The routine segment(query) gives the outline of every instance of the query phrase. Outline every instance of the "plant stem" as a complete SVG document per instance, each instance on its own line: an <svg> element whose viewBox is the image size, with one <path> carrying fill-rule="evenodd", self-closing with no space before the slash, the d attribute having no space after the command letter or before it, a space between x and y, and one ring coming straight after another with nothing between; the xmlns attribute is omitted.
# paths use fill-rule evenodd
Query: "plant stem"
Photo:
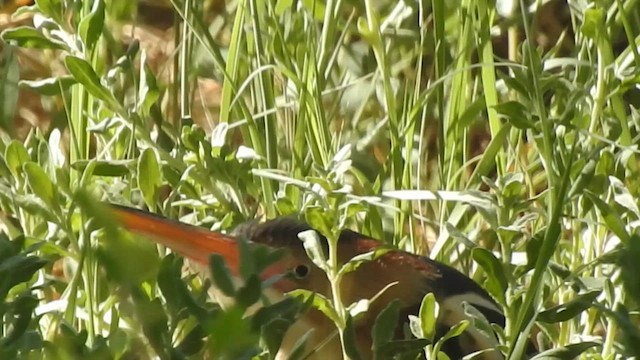
<svg viewBox="0 0 640 360"><path fill-rule="evenodd" d="M348 313L342 302L341 293L341 279L342 277L339 272L338 256L337 252L338 246L337 242L338 236L335 236L329 240L329 266L327 274L331 287L333 305L338 315L339 321L337 325L342 349L342 356L345 360L350 358L346 352L345 331Z"/></svg>

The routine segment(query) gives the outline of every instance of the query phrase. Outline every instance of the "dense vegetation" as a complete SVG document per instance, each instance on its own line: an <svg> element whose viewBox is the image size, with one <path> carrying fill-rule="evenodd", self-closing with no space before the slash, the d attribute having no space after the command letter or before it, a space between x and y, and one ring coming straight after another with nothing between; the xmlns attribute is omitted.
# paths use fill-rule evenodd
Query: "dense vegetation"
<svg viewBox="0 0 640 360"><path fill-rule="evenodd" d="M39 0L2 18L0 89L0 358L87 358L271 358L277 350L282 333L302 305L290 298L243 319L244 310L260 298L260 283L247 271L247 285L236 289L223 275L215 281L238 303L225 311L207 297L208 282L183 270L182 259L120 230L100 201L128 204L215 230L227 230L248 219L298 213L332 240L340 227L350 227L401 248L449 263L482 284L505 310L507 326L499 331L505 354L518 360L529 337L553 358L621 359L640 355L640 333L637 310L640 297L640 246L638 196L640 189L639 137L640 123L640 5L637 0L569 1L419 1L259 0L147 2ZM410 358L411 349L425 342L393 343L388 325L378 327L376 350L379 358ZM351 305L318 300L312 305L334 310L348 344ZM434 306L428 296L413 332L428 338ZM245 269L264 267L267 252L244 252ZM438 343L425 347L428 358L437 359Z"/></svg>

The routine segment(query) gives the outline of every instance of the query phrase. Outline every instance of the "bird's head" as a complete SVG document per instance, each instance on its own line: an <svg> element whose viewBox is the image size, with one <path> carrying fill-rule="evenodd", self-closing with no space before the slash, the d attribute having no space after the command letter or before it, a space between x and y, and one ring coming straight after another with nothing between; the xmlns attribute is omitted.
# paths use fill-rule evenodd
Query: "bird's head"
<svg viewBox="0 0 640 360"><path fill-rule="evenodd" d="M230 235L236 238L242 238L254 243L263 245L281 251L281 256L278 261L268 268L266 272L262 274L263 278L275 274L280 274L280 279L272 286L283 293L298 289L304 289L327 296L330 290L330 286L325 273L307 256L302 243L297 234L311 229L308 225L289 217L284 217L263 223L252 221L242 224L235 228ZM326 239L321 237L321 244L326 247Z"/></svg>

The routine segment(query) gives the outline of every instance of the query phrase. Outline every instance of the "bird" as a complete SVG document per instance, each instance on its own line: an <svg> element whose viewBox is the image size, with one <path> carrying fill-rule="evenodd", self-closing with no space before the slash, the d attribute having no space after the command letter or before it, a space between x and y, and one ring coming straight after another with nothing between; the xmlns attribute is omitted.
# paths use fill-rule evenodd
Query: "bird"
<svg viewBox="0 0 640 360"><path fill-rule="evenodd" d="M429 258L393 248L376 259L364 263L343 277L340 290L343 304L351 304L362 299L370 299L379 294L363 317L355 322L356 344L364 358L372 358L372 343L371 330L377 316L391 301L398 300L400 308L399 323L407 323L409 315L418 315L422 300L426 294L433 293L440 309L436 324L436 339L443 336L451 327L468 318L463 307L463 301L474 306L489 322L505 327L505 318L501 308L483 287L453 267ZM252 243L260 244L283 251L284 255L265 272L270 276L279 273L291 275L276 280L268 291L272 299L282 298L291 290L304 289L331 298L331 288L326 274L308 256L298 235L303 232L315 229L305 222L290 216L281 217L263 222L251 221L240 225L229 234L209 230L134 208L111 204L110 208L116 219L125 230L150 239L184 256L201 272L207 272L210 254L217 254L223 257L231 270L239 268L238 238L242 237ZM341 344L337 337L335 324L318 311L312 309L303 314L289 329L284 337L277 359L286 359L289 351L309 329L313 329L307 343L308 359L339 359L342 354ZM471 353L483 351L476 359L491 360L505 359L498 349L499 342L495 336L479 330L471 323L462 335L447 340L441 350L452 359L459 359ZM345 228L340 233L337 244L338 263L345 263L354 256L372 251L384 245L381 241ZM326 249L326 238L320 233L320 238ZM393 284L380 294L389 284Z"/></svg>

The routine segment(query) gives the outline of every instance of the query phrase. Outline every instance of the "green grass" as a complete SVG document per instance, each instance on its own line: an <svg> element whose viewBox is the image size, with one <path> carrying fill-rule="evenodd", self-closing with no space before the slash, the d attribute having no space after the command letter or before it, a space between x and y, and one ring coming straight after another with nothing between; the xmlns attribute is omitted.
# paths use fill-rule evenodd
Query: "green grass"
<svg viewBox="0 0 640 360"><path fill-rule="evenodd" d="M175 17L174 49L159 68L148 44L123 44L123 24L140 22L135 1L118 5L84 1L77 9L67 1L40 0L35 7L19 10L40 15L38 25L5 29L0 75L0 230L0 358L200 358L206 353L229 359L273 356L278 346L278 317L287 324L297 312L274 304L258 315L242 320L244 310L257 300L256 285L226 289L240 304L224 311L206 297L208 284L181 271L181 260L119 231L97 200L128 204L216 230L228 230L249 218L300 214L332 240L338 228L349 227L406 250L430 256L458 268L484 286L505 310L507 325L500 335L509 359L520 359L531 334L542 349L565 349L558 358L622 359L640 355L638 319L640 238L638 232L640 93L640 17L638 1L571 2L566 18L558 11L544 12L521 0L510 14L498 14L492 1L406 1L229 1L221 14L199 2L171 0ZM40 94L42 103L51 110L52 125L20 133L12 119L21 109L15 96L18 88ZM20 79L22 48L33 48L53 75L47 79ZM349 347L349 305L336 298L323 300L334 309L347 356L355 357ZM219 107L200 108L198 78L221 84ZM551 17L572 28L556 38L545 32L540 23ZM264 252L245 252L244 263L264 267ZM338 266L330 256L326 269L332 280L340 282ZM543 47L537 40L544 35L556 42ZM437 346L427 346L428 358L436 359ZM164 70L177 74L168 83ZM213 132L206 132L203 123L213 123ZM491 36L499 29L506 37Z"/></svg>

